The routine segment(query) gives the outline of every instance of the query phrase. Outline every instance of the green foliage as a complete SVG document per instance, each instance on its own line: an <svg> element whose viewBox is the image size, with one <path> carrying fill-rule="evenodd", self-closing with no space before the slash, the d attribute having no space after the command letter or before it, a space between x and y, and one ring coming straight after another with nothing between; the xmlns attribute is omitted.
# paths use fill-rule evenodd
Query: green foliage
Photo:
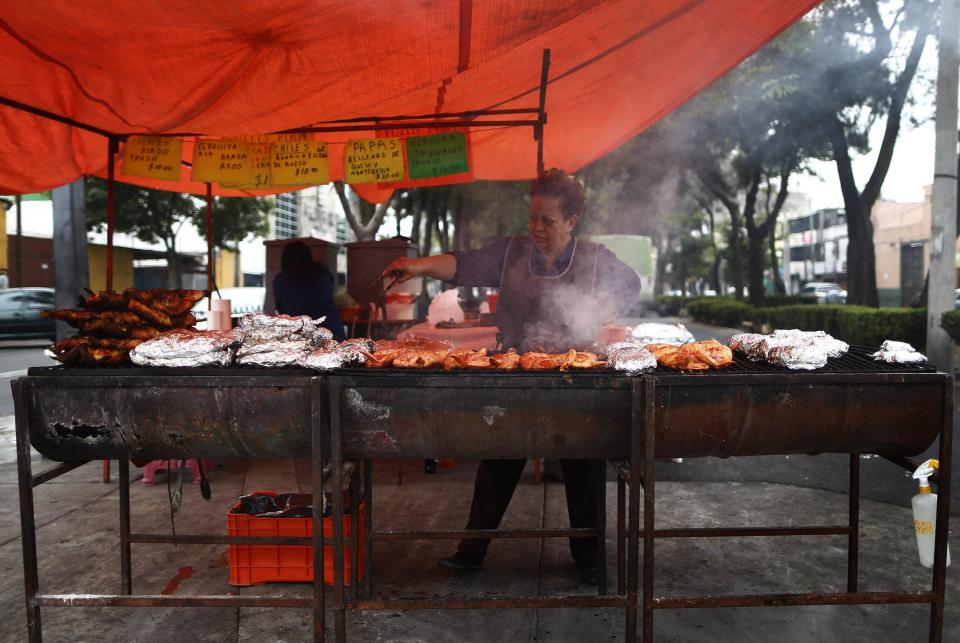
<svg viewBox="0 0 960 643"><path fill-rule="evenodd" d="M787 306L817 304L816 299L809 297L805 297L797 295L771 294L766 294L764 301L764 307L773 308Z"/></svg>
<svg viewBox="0 0 960 643"><path fill-rule="evenodd" d="M687 310L696 320L708 324L734 328L738 327L745 321L753 319L755 309L747 304L739 302L731 298L723 297L712 297L692 300L687 303Z"/></svg>
<svg viewBox="0 0 960 643"><path fill-rule="evenodd" d="M249 198L228 197L224 198L216 197L214 201L213 234L214 245L218 247L229 247L251 235L258 236L265 236L269 229L267 214L273 206L272 198L257 197ZM205 204L192 216L192 221L204 239L206 237L206 206Z"/></svg>
<svg viewBox="0 0 960 643"><path fill-rule="evenodd" d="M755 330L760 323L768 324L772 330L783 329L796 329L810 331L822 330L835 337L852 344L870 347L878 346L886 339L908 342L915 347L923 346L925 342L926 309L888 308L877 309L872 307L839 305L813 305L805 304L757 308L726 298L704 298L690 301L686 305L688 312L699 322L736 328L745 321L753 321ZM954 340L960 342L960 311L946 313L943 319L944 327Z"/></svg>
<svg viewBox="0 0 960 643"><path fill-rule="evenodd" d="M149 243L163 242L168 248L174 247L176 234L184 223L198 215L197 199L186 194L147 189L117 181L115 185L115 231L133 234L137 239ZM85 201L87 225L88 229L102 231L107 224L107 181L97 178L86 178Z"/></svg>
<svg viewBox="0 0 960 643"><path fill-rule="evenodd" d="M946 312L941 317L941 326L947 333L955 344L960 345L960 310L955 310Z"/></svg>
<svg viewBox="0 0 960 643"><path fill-rule="evenodd" d="M527 230L527 221L529 201L529 181L477 181L466 185L458 186L462 200L462 214L461 225L464 226L463 239L464 246L468 248L480 248L495 239L508 235L525 234Z"/></svg>

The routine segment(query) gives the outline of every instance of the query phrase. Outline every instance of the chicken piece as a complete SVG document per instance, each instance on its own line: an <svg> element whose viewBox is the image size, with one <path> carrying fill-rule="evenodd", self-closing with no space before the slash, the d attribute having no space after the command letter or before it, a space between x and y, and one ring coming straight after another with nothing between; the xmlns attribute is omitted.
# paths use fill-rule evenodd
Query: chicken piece
<svg viewBox="0 0 960 643"><path fill-rule="evenodd" d="M104 338L73 336L75 337L66 338L55 343L51 348L54 353L61 354L80 346L84 346L100 348L111 348L130 351L144 341L140 339L118 338Z"/></svg>
<svg viewBox="0 0 960 643"><path fill-rule="evenodd" d="M365 364L367 368L386 368L391 366L401 351L397 349L386 349L377 351L372 353L364 352L366 359Z"/></svg>
<svg viewBox="0 0 960 643"><path fill-rule="evenodd" d="M549 370L560 369L564 370L576 358L576 351L572 349L566 353L558 354L531 352L526 353L520 357L520 368L524 370Z"/></svg>
<svg viewBox="0 0 960 643"><path fill-rule="evenodd" d="M398 368L425 369L435 366L443 365L448 353L447 351L405 350L400 350L398 354L393 361L393 367Z"/></svg>
<svg viewBox="0 0 960 643"><path fill-rule="evenodd" d="M121 349L84 346L78 346L57 357L62 363L73 366L115 366L129 363L129 351Z"/></svg>
<svg viewBox="0 0 960 643"><path fill-rule="evenodd" d="M477 370L488 370L494 368L494 364L491 356L487 355L486 349L484 349L475 353L468 358L465 365L466 369Z"/></svg>
<svg viewBox="0 0 960 643"><path fill-rule="evenodd" d="M582 351L574 351L573 359L566 364L566 368L575 369L594 369L606 365L605 361L599 360L597 353ZM562 366L561 370L564 370Z"/></svg>
<svg viewBox="0 0 960 643"><path fill-rule="evenodd" d="M118 325L139 326L144 325L140 317L134 313L126 311L81 311L68 309L51 311L41 311L41 317L59 319L75 327L79 327L83 324L99 320Z"/></svg>
<svg viewBox="0 0 960 643"><path fill-rule="evenodd" d="M662 356L674 354L678 348L678 345L657 343L655 344L650 344L646 345L646 349L657 359L658 363Z"/></svg>
<svg viewBox="0 0 960 643"><path fill-rule="evenodd" d="M132 339L147 340L152 339L160 335L162 331L151 327L144 326L142 327L136 327L128 329L126 336Z"/></svg>
<svg viewBox="0 0 960 643"><path fill-rule="evenodd" d="M486 355L486 348L479 351L471 349L456 349L449 352L444 360L443 365L444 370L454 370L466 368L469 361L474 358L478 358L482 360Z"/></svg>
<svg viewBox="0 0 960 643"><path fill-rule="evenodd" d="M497 370L511 371L516 370L520 367L521 358L519 354L513 351L508 351L510 352L495 354L490 357L490 363L492 367Z"/></svg>
<svg viewBox="0 0 960 643"><path fill-rule="evenodd" d="M207 295L206 291L198 290L176 290L160 289L140 290L129 288L123 293L127 298L136 300L168 316L177 316L186 313L192 309L194 305Z"/></svg>
<svg viewBox="0 0 960 643"><path fill-rule="evenodd" d="M96 293L86 288L87 296L78 298L78 305L85 310L96 311L122 311L126 309L126 300L123 294L112 291L103 291Z"/></svg>
<svg viewBox="0 0 960 643"><path fill-rule="evenodd" d="M187 312L180 315L172 316L171 321L174 328L192 328L197 322L195 315L191 312Z"/></svg>
<svg viewBox="0 0 960 643"><path fill-rule="evenodd" d="M169 315L135 298L130 298L127 303L128 309L136 313L150 324L161 328L168 329L173 327L173 323Z"/></svg>
<svg viewBox="0 0 960 643"><path fill-rule="evenodd" d="M713 368L722 368L727 366L733 362L733 355L731 349L714 339L694 343L690 345L691 349L695 352L697 358L708 365Z"/></svg>
<svg viewBox="0 0 960 643"><path fill-rule="evenodd" d="M455 350L453 344L447 341L441 340L436 340L420 337L412 337L412 338L393 340L380 340L376 341L376 351L395 349L407 350L440 351L451 352Z"/></svg>

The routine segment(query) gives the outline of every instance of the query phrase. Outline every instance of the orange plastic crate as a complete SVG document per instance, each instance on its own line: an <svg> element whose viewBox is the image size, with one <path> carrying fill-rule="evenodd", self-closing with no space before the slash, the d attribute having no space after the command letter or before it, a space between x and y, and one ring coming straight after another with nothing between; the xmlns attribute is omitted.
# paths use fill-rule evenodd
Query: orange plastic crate
<svg viewBox="0 0 960 643"><path fill-rule="evenodd" d="M233 545L229 546L229 572L231 585L242 586L272 582L310 582L314 581L313 568L313 546L287 545ZM228 534L240 536L278 536L313 537L312 518L266 518L243 514L227 513ZM344 584L350 585L352 518L349 513L343 517L344 537L346 541L343 572ZM333 586L334 578L333 546L324 546L324 584ZM363 503L359 508L359 541L361 545L359 554L358 577L362 577L364 567L363 546L364 529L363 520ZM323 522L324 537L333 538L333 517L324 517ZM278 495L273 492L255 492L262 495Z"/></svg>

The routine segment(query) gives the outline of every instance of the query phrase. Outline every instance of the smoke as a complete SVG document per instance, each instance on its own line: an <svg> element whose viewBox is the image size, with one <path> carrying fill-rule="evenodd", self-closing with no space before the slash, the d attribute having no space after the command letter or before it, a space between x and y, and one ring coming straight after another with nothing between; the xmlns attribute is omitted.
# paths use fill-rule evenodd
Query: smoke
<svg viewBox="0 0 960 643"><path fill-rule="evenodd" d="M575 348L582 350L597 349L597 333L601 326L614 320L621 309L629 306L632 302L618 301L615 292L596 291L592 294L585 294L580 288L568 283L562 283L555 286L545 286L541 301L541 318L524 325L524 344L520 349L556 353Z"/></svg>

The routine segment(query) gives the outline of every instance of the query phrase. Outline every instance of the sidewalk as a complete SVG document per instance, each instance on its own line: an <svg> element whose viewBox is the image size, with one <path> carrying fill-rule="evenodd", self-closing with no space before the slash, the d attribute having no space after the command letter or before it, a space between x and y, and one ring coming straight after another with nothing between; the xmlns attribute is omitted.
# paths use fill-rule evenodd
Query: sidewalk
<svg viewBox="0 0 960 643"><path fill-rule="evenodd" d="M847 572L844 537L658 540L656 565L658 594L843 591ZM538 541L494 541L483 572L461 575L439 568L435 560L454 551L454 542L380 542L374 547L375 593L378 597L483 596L590 593L591 588L580 583L563 541L548 539L540 556ZM116 593L119 589L117 482L102 484L100 463L91 463L36 489L41 592ZM925 641L929 607L913 605L657 611L654 616L656 642L727 641ZM43 608L44 641L310 641L311 617L307 610L193 608L189 609ZM347 621L350 641L622 641L624 624L622 610L541 610L498 611L468 610L349 613ZM758 482L685 482L659 482L657 527L841 524L846 520L846 495L828 491ZM421 461L405 461L402 486L397 485L397 462L377 462L374 517L379 528L452 528L465 524L475 464L467 461L433 475L423 474ZM133 584L135 593L186 595L227 593L310 596L309 584L229 587L226 546L133 545ZM929 589L930 573L918 565L909 508L864 500L861 507L860 591ZM308 492L310 485L307 461L274 460L225 463L212 474L213 500L204 502L196 485L185 484L183 506L176 516L177 533L225 533L226 512L238 494L262 489ZM15 464L4 441L0 446L0 483L9 501L0 510L0 565L7 571L0 580L0 641L25 640L25 628ZM567 513L561 483L535 484L529 466L505 518L505 526L565 526ZM155 486L143 485L135 468L131 492L133 530L143 532L170 532L170 519L164 475ZM960 640L960 583L950 567L944 641ZM614 586L616 484L607 484L609 574ZM35 472L52 463L35 458ZM0 430L0 441L12 437L12 432ZM663 475L674 465L657 463Z"/></svg>

